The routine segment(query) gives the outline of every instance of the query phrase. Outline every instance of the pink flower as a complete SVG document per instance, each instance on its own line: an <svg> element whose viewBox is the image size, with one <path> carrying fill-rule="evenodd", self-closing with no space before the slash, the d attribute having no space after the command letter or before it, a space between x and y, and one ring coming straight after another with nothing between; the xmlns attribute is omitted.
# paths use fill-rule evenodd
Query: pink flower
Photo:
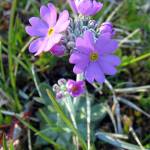
<svg viewBox="0 0 150 150"><path fill-rule="evenodd" d="M89 83L93 83L95 79L98 83L103 83L105 79L105 75L112 75L116 74L117 71L115 67L119 65L120 63L120 59L116 56L113 54L117 48L118 47L118 43L114 40L109 38L107 38L104 36L99 36L99 37L95 42L93 34L91 31L86 31L83 36L83 38L77 38L76 43L76 51L75 51L71 54L70 59L69 58L70 63L75 64L73 71L77 74L83 73L85 78Z"/></svg>
<svg viewBox="0 0 150 150"><path fill-rule="evenodd" d="M85 92L84 86L85 87L84 81L80 81L68 80L67 83L66 88L67 86L67 89L71 96L72 95L74 97L75 97L79 96Z"/></svg>
<svg viewBox="0 0 150 150"><path fill-rule="evenodd" d="M64 10L65 11L61 12L57 20L57 12L55 7L53 4L49 3L46 7L45 5L40 8L40 14L41 18L37 17L33 17L29 19L29 21L31 25L26 27L26 31L30 36L37 37L37 39L32 42L29 47L29 51L32 53L35 53L35 55L38 55L44 52L50 51L53 46L59 43L63 35L62 34L67 28L70 22L69 19L69 15L68 11Z"/></svg>

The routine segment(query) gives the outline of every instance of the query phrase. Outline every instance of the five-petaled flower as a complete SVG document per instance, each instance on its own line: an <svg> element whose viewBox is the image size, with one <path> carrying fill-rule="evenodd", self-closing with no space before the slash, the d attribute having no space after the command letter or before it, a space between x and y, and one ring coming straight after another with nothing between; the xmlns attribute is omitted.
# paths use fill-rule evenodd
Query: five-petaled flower
<svg viewBox="0 0 150 150"><path fill-rule="evenodd" d="M75 64L74 68L73 70L75 74L78 74L83 73L85 78L89 83L93 83L95 79L98 83L103 83L105 79L105 75L114 75L117 71L115 67L119 65L120 63L120 59L116 56L113 54L117 48L118 47L118 43L114 40L109 38L107 38L104 36L99 36L99 37L95 42L93 34L91 31L85 31L85 32L82 39L80 36L76 41L76 50L71 54L70 59L69 58L70 63Z"/></svg>
<svg viewBox="0 0 150 150"><path fill-rule="evenodd" d="M94 15L102 9L103 5L102 3L98 2L95 0L69 0L70 5L73 10L75 13L79 13L85 16L92 16Z"/></svg>
<svg viewBox="0 0 150 150"><path fill-rule="evenodd" d="M68 80L66 86L68 91L71 96L75 97L79 96L85 92L85 85L84 81L80 81Z"/></svg>
<svg viewBox="0 0 150 150"><path fill-rule="evenodd" d="M30 36L37 37L30 45L29 47L29 51L32 53L35 53L35 55L38 55L44 52L50 51L53 46L59 43L63 35L62 33L66 30L70 22L69 18L69 14L67 10L65 10L62 12L60 14L57 21L57 12L55 6L52 4L50 3L46 6L41 6L40 10L40 14L41 18L37 17L33 17L29 19L29 21L31 25L26 27L26 31Z"/></svg>

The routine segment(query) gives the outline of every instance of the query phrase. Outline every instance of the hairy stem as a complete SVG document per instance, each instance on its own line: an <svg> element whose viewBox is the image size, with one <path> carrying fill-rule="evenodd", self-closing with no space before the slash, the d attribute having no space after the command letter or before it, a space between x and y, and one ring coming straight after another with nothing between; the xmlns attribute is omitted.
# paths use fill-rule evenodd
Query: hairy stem
<svg viewBox="0 0 150 150"><path fill-rule="evenodd" d="M91 136L90 138L91 133L89 132L91 132L90 129L91 125L90 127L91 123L91 103L90 99L88 95L88 93L86 93L86 97L87 107L87 150L90 150L91 148L91 143L90 145L91 140Z"/></svg>

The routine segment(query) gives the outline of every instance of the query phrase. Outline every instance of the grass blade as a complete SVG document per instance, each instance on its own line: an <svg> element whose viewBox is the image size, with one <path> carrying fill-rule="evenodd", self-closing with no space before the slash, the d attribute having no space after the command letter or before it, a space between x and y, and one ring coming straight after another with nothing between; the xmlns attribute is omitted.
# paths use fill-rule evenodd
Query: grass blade
<svg viewBox="0 0 150 150"><path fill-rule="evenodd" d="M5 82L5 76L3 63L2 52L2 42L0 40L0 70L3 81Z"/></svg>
<svg viewBox="0 0 150 150"><path fill-rule="evenodd" d="M9 149L10 150L15 150L13 143L13 140L10 144Z"/></svg>
<svg viewBox="0 0 150 150"><path fill-rule="evenodd" d="M37 134L39 135L37 136L39 136L43 139L50 144L51 144L57 148L58 149L60 149L60 147L56 142L51 139L49 138L51 137L48 137L42 133L40 132L27 122L22 119L23 118L17 117L20 121L20 122L30 129Z"/></svg>
<svg viewBox="0 0 150 150"><path fill-rule="evenodd" d="M136 110L137 111L141 112L143 114L149 118L150 118L150 114L148 114L148 113L144 111L136 105L133 103L123 98L119 97L118 100L123 103Z"/></svg>
<svg viewBox="0 0 150 150"><path fill-rule="evenodd" d="M99 132L97 133L96 134L97 138L99 138L99 139L112 145L117 147L122 148L129 150L141 150L141 148L139 146L125 142L123 141L110 136L109 134L103 132ZM146 150L148 149L143 149Z"/></svg>
<svg viewBox="0 0 150 150"><path fill-rule="evenodd" d="M4 150L8 150L7 142L4 134L3 137L3 148Z"/></svg>
<svg viewBox="0 0 150 150"><path fill-rule="evenodd" d="M8 56L9 68L9 72L11 85L13 89L14 92L13 92L16 105L16 108L19 112L22 108L20 102L18 98L16 86L16 80L13 70L13 51L12 44L13 44L12 40L14 39L13 36L13 28L14 24L15 12L17 4L17 0L13 0L12 3L11 13L10 20L9 28L8 39Z"/></svg>

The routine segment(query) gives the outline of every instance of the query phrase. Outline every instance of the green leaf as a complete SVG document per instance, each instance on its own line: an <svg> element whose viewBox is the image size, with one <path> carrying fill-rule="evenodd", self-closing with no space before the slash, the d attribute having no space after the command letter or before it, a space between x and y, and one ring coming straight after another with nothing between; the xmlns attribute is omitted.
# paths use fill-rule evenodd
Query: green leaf
<svg viewBox="0 0 150 150"><path fill-rule="evenodd" d="M94 122L98 120L102 120L105 116L107 112L106 109L105 105L102 103L101 104L97 104L92 106L91 111L91 116L92 122Z"/></svg>
<svg viewBox="0 0 150 150"><path fill-rule="evenodd" d="M4 134L3 137L3 146L4 150L8 150L7 142Z"/></svg>
<svg viewBox="0 0 150 150"><path fill-rule="evenodd" d="M86 144L79 132L75 128L71 122L67 117L63 111L59 104L53 95L48 89L47 92L47 93L49 97L53 104L53 105L55 108L57 112L60 116L60 117L72 131L76 136L78 136L80 143L83 149L86 150L87 148Z"/></svg>
<svg viewBox="0 0 150 150"><path fill-rule="evenodd" d="M13 143L13 140L10 144L9 149L10 150L15 150Z"/></svg>
<svg viewBox="0 0 150 150"><path fill-rule="evenodd" d="M97 137L101 140L110 144L117 147L122 148L129 150L141 150L141 148L139 146L125 142L116 138L112 137L107 133L102 132L98 132L97 134L96 132L96 137ZM149 149L144 149L147 150Z"/></svg>
<svg viewBox="0 0 150 150"><path fill-rule="evenodd" d="M39 136L50 144L52 144L55 148L60 149L60 146L62 150L62 147L56 143L56 142L51 139L49 138L51 137L48 137L42 133L40 132L27 122L25 121L21 118L17 117L21 122L23 124L33 131L34 132L39 135Z"/></svg>

